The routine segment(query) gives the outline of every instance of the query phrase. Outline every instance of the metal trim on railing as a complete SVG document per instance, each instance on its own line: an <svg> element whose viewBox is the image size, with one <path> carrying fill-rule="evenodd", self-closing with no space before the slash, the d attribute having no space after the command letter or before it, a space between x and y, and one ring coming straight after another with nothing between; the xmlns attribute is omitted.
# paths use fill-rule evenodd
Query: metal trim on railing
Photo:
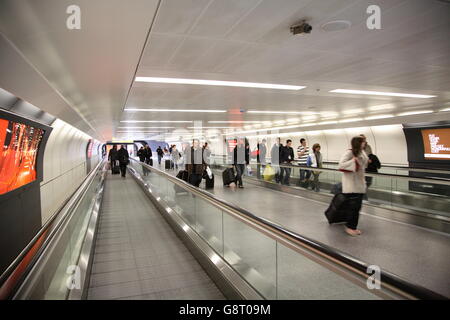
<svg viewBox="0 0 450 320"><path fill-rule="evenodd" d="M430 169L417 168L405 167L389 165L385 165L383 164L382 168L388 168L397 170L402 171L411 171L415 172L434 173L449 174L450 176L450 170ZM221 155L211 155L210 157L214 158L223 159L227 159L226 155L219 156ZM329 161L325 161L322 163L327 164L334 164L338 165L338 162ZM266 158L266 163L270 165L271 158L269 157L270 158ZM250 164L259 164L256 162L252 162L251 160ZM329 169L338 171L338 169L326 168ZM297 166L292 166L295 167L300 167L300 165L295 165ZM294 162L299 161L297 158ZM428 179L432 179L434 178L430 178ZM310 168L312 167L307 167Z"/></svg>
<svg viewBox="0 0 450 320"><path fill-rule="evenodd" d="M12 294L19 286L21 281L25 278L44 250L61 226L69 214L77 205L91 183L101 165L105 162L102 160L86 177L80 185L65 201L44 225L17 257L3 273L0 277L0 300L11 298Z"/></svg>
<svg viewBox="0 0 450 320"><path fill-rule="evenodd" d="M450 179L438 178L426 178L414 177L399 175L380 173L369 173L365 172L365 176L374 177L390 178L418 182L427 183L431 183L450 186ZM339 169L321 168L311 167L300 165L293 165L279 164L273 165L268 163L269 165L278 167L296 169L300 169L312 171L329 172L338 173L342 173ZM214 165L228 166L232 164L222 163L224 164L216 164Z"/></svg>
<svg viewBox="0 0 450 320"><path fill-rule="evenodd" d="M130 159L148 168L150 170L164 177L181 187L199 196L220 209L233 214L238 214L254 222L290 242L301 246L308 249L313 252L321 252L322 256L333 262L340 261L342 265L352 272L356 272L367 277L370 277L366 272L369 265L341 251L324 244L318 241L310 239L287 229L266 219L259 217L253 214L245 209L221 199L214 195L206 191L191 185L163 171L131 158ZM381 279L385 286L387 285L391 286L392 290L402 295L407 298L413 297L419 299L441 299L446 300L447 298L441 295L423 287L409 282L396 275L386 271L381 271ZM266 231L265 234L275 239L274 235Z"/></svg>

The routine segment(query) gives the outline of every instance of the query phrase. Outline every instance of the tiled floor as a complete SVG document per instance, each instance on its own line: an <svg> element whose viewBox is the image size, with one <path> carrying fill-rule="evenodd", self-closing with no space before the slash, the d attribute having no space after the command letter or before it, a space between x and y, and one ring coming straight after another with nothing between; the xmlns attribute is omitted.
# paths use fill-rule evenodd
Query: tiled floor
<svg viewBox="0 0 450 320"><path fill-rule="evenodd" d="M128 176L124 179L119 176L108 175L100 218L88 295L88 299L220 299L226 299L205 272L154 207L148 198L132 178Z"/></svg>

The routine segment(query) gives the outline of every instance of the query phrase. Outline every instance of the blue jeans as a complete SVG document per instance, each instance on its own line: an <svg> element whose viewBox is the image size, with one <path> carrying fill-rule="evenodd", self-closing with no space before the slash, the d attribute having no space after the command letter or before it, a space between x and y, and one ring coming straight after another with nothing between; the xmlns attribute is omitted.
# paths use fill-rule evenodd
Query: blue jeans
<svg viewBox="0 0 450 320"><path fill-rule="evenodd" d="M306 180L309 180L311 175L311 171L302 169L300 169L300 181L304 181L305 180L305 176L306 176Z"/></svg>
<svg viewBox="0 0 450 320"><path fill-rule="evenodd" d="M282 179L281 183L287 185L289 185L291 170L291 168L283 167L281 167L281 175Z"/></svg>

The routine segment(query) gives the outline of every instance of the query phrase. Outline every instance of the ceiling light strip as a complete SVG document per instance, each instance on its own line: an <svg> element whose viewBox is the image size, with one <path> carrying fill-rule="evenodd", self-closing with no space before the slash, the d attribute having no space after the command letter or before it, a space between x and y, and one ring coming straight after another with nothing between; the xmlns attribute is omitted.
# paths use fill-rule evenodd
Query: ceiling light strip
<svg viewBox="0 0 450 320"><path fill-rule="evenodd" d="M227 112L227 110L223 110L205 109L170 109L152 108L148 109L144 108L127 108L123 109L126 111L143 112L191 112L212 113L223 113Z"/></svg>
<svg viewBox="0 0 450 320"><path fill-rule="evenodd" d="M158 83L179 84L201 85L220 86L240 87L257 88L269 89L290 90L299 90L305 88L305 86L301 86L278 84L263 83L243 82L231 81L209 80L193 79L173 78L151 77L136 77L134 81L139 82Z"/></svg>
<svg viewBox="0 0 450 320"><path fill-rule="evenodd" d="M389 96L398 97L419 98L423 99L437 97L433 95L413 94L403 93L385 92L373 91L361 90L339 89L328 91L331 93L342 93L353 94L370 95Z"/></svg>

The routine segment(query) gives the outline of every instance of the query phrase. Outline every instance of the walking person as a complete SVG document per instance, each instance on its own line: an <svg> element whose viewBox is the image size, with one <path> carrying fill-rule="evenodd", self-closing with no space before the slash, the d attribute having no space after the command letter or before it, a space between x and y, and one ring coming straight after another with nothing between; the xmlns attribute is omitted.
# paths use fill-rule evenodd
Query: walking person
<svg viewBox="0 0 450 320"><path fill-rule="evenodd" d="M152 156L152 150L147 143L144 148L144 153L145 163L151 165L151 166L153 165Z"/></svg>
<svg viewBox="0 0 450 320"><path fill-rule="evenodd" d="M368 155L368 164L366 169L366 173L378 173L378 169L382 168L381 167L381 164L379 158L374 154L372 153ZM367 189L372 185L373 181L373 177L369 176L365 176L366 185ZM368 200L367 191L369 190L367 190L363 198L364 200Z"/></svg>
<svg viewBox="0 0 450 320"><path fill-rule="evenodd" d="M193 186L199 187L203 177L204 172L206 169L206 165L204 161L203 154L203 148L200 147L199 139L194 139L191 148L187 149L185 154L186 158L186 166L185 168L188 173L189 177L188 179L190 184L195 185Z"/></svg>
<svg viewBox="0 0 450 320"><path fill-rule="evenodd" d="M301 166L306 167L307 165L307 160L310 150L309 152L309 148L307 145L306 139L302 138L300 140L300 145L297 149L298 163ZM300 173L299 186L308 186L308 182L310 178L311 174L310 170L300 169Z"/></svg>
<svg viewBox="0 0 450 320"><path fill-rule="evenodd" d="M266 156L267 152L266 139L263 139L262 142L257 144L257 178L260 179L261 177L261 166L262 168L263 173L266 166Z"/></svg>
<svg viewBox="0 0 450 320"><path fill-rule="evenodd" d="M145 162L145 150L143 146L140 146L142 147L138 150L137 155L139 158L141 162Z"/></svg>
<svg viewBox="0 0 450 320"><path fill-rule="evenodd" d="M364 178L364 174L368 163L368 158L364 150L365 145L364 138L358 136L351 139L351 148L344 153L339 162L339 170L343 171L342 180L342 192L346 198L346 206L348 207L346 227L345 232L352 236L357 236L361 234L361 231L357 229L359 214L362 204L363 196L366 192L366 182Z"/></svg>
<svg viewBox="0 0 450 320"><path fill-rule="evenodd" d="M249 145L245 143L245 142L244 138L239 138L237 144L234 149L233 154L233 163L235 167L237 175L236 176L235 180L239 188L243 188L242 175L244 174L246 167L249 163L250 158Z"/></svg>
<svg viewBox="0 0 450 320"><path fill-rule="evenodd" d="M203 152L205 163L208 165L210 165L210 160L211 152L208 142L205 142L204 146L203 147Z"/></svg>
<svg viewBox="0 0 450 320"><path fill-rule="evenodd" d="M116 166L117 165L116 162L118 159L118 154L117 145L113 145L112 149L109 152L108 157L108 161L110 161L111 172L114 173L114 169Z"/></svg>
<svg viewBox="0 0 450 320"><path fill-rule="evenodd" d="M275 144L272 146L271 151L271 165L275 172L275 182L280 184L281 180L281 172L279 164L280 164L280 158L281 148L282 150L283 146L281 143L281 138L277 138Z"/></svg>
<svg viewBox="0 0 450 320"><path fill-rule="evenodd" d="M118 158L120 165L120 169L122 177L125 177L126 175L126 168L128 164L129 160L129 154L126 148L125 149L125 145L122 145L118 152Z"/></svg>
<svg viewBox="0 0 450 320"><path fill-rule="evenodd" d="M321 151L320 153L321 148L320 144L316 143L312 146L312 151L309 156L309 166L315 168L322 168L322 156ZM312 184L312 190L318 192L320 191L320 187L319 176L321 172L322 171L314 171L313 169L312 173L314 178Z"/></svg>
<svg viewBox="0 0 450 320"><path fill-rule="evenodd" d="M161 165L161 161L164 155L164 153L161 147L162 146L158 146L157 150L156 150L158 158L158 164Z"/></svg>
<svg viewBox="0 0 450 320"><path fill-rule="evenodd" d="M294 152L292 147L292 140L288 139L286 142L286 146L283 147L281 153L280 160L281 166L282 164L281 171L281 175L282 179L281 184L289 186L290 184L291 164L294 159Z"/></svg>
<svg viewBox="0 0 450 320"><path fill-rule="evenodd" d="M370 156L368 155L373 154L371 146L368 144L366 136L364 134L360 134L360 135L364 140L365 145L363 150L364 150L367 156Z"/></svg>
<svg viewBox="0 0 450 320"><path fill-rule="evenodd" d="M176 149L176 145L174 145L172 146L171 157L174 164L174 167L177 171L178 169L178 164L181 157L181 155L177 148Z"/></svg>

